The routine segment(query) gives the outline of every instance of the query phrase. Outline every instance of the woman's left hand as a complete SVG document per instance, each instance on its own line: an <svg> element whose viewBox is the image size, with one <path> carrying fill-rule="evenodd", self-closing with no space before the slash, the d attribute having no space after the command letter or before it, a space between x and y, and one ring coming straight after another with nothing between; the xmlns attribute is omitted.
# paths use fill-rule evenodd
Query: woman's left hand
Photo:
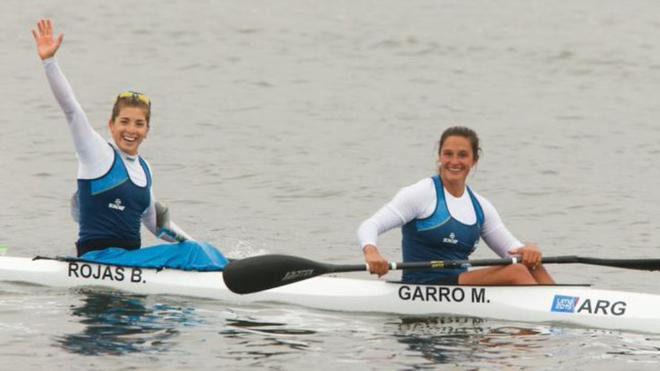
<svg viewBox="0 0 660 371"><path fill-rule="evenodd" d="M519 256L522 264L533 270L542 263L542 253L540 249L534 244L529 244L529 243L522 247L510 250L509 253L513 255Z"/></svg>

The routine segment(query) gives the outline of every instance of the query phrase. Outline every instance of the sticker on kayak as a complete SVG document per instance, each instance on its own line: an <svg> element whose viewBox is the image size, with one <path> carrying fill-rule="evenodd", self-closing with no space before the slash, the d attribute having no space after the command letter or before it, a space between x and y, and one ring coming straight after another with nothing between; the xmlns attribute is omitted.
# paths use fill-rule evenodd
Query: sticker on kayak
<svg viewBox="0 0 660 371"><path fill-rule="evenodd" d="M578 297L567 296L559 295L555 295L552 306L551 311L554 312L558 312L571 313L575 312L575 308L579 299Z"/></svg>
<svg viewBox="0 0 660 371"><path fill-rule="evenodd" d="M69 262L67 274L69 278L77 278L114 281L120 282L129 281L133 283L147 283L142 277L142 270L139 268L135 268L116 266L90 264L78 262Z"/></svg>
<svg viewBox="0 0 660 371"><path fill-rule="evenodd" d="M606 315L622 316L626 313L627 303L624 301L613 301L602 299L593 299L587 298L582 300L581 304L578 306L579 297L559 295L555 295L551 309L552 312L573 313L585 314Z"/></svg>

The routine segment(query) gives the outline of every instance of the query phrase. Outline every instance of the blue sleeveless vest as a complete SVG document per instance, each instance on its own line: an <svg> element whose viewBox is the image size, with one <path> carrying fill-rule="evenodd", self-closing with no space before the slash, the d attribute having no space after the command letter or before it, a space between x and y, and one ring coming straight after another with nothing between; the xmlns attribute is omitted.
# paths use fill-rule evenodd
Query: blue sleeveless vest
<svg viewBox="0 0 660 371"><path fill-rule="evenodd" d="M423 219L415 219L402 226L402 249L404 262L439 260L466 260L475 249L480 237L480 233L484 220L484 215L481 206L468 186L467 190L476 214L476 224L470 225L463 224L451 216L447 207L442 182L439 176L432 177L435 186L437 202L433 214ZM410 283L433 283L449 276L455 276L466 271L466 267L461 269L450 269L418 271L404 271L402 277L403 282Z"/></svg>
<svg viewBox="0 0 660 371"><path fill-rule="evenodd" d="M144 187L136 186L131 180L119 153L113 146L114 160L111 169L104 175L96 179L78 179L78 200L80 216L79 221L79 239L77 243L79 256L87 251L101 249L109 246L122 247L132 249L139 248L141 243L140 234L141 217L150 204L150 189L152 181L150 172L144 160L138 156L140 164L145 172L148 184Z"/></svg>

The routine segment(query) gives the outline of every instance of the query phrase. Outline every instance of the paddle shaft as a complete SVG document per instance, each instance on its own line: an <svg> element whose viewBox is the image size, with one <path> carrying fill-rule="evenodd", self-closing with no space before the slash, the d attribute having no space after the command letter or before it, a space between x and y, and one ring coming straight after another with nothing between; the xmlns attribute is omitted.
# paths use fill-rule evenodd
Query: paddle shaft
<svg viewBox="0 0 660 371"><path fill-rule="evenodd" d="M322 263L299 257L284 255L262 255L233 261L224 268L223 279L226 285L231 291L241 294L251 293L289 284L329 273L369 271L368 264L341 265ZM575 256L559 256L555 257L544 257L541 261L545 264L566 264L575 263L643 270L660 270L660 259L611 259L591 258ZM514 264L520 262L516 256L511 258L443 261L413 262L398 263L390 262L389 266L391 270L422 270L445 269L458 269L470 267L491 266Z"/></svg>
<svg viewBox="0 0 660 371"><path fill-rule="evenodd" d="M628 269L645 270L651 271L660 270L660 259L614 259L594 258L575 256L557 256L553 257L542 257L542 264L581 264L605 266ZM452 269L474 267L506 265L520 263L519 258L513 257L512 258L490 259L462 260L438 261L414 262L389 262L389 270L413 270L436 269ZM344 265L324 264L330 271L326 273L351 272L369 270L367 264L353 265Z"/></svg>
<svg viewBox="0 0 660 371"><path fill-rule="evenodd" d="M489 266L515 264L518 260L515 258L506 258L502 259L492 259L470 260L440 261L412 262L389 262L388 265L390 270L414 270L437 269L454 269L466 267ZM324 264L329 271L325 273L353 272L360 271L369 271L369 268L367 264L346 265Z"/></svg>

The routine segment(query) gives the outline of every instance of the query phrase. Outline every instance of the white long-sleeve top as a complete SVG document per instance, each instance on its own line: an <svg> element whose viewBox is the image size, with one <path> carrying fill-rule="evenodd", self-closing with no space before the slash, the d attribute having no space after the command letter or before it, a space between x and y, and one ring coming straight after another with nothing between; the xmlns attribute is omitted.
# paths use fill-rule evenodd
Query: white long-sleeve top
<svg viewBox="0 0 660 371"><path fill-rule="evenodd" d="M361 223L357 233L360 245L363 249L366 245L377 245L378 236L392 229L400 227L413 220L426 218L433 214L436 208L437 200L435 186L432 178L425 178L414 184L403 188L396 194L394 198L368 219ZM481 237L494 252L501 257L509 256L509 250L524 246L519 240L515 238L505 226L493 205L485 198L473 191L482 208L484 215L484 223L481 230ZM445 198L450 215L462 223L469 225L476 223L477 218L468 192L464 191L461 197L454 197L444 188Z"/></svg>

